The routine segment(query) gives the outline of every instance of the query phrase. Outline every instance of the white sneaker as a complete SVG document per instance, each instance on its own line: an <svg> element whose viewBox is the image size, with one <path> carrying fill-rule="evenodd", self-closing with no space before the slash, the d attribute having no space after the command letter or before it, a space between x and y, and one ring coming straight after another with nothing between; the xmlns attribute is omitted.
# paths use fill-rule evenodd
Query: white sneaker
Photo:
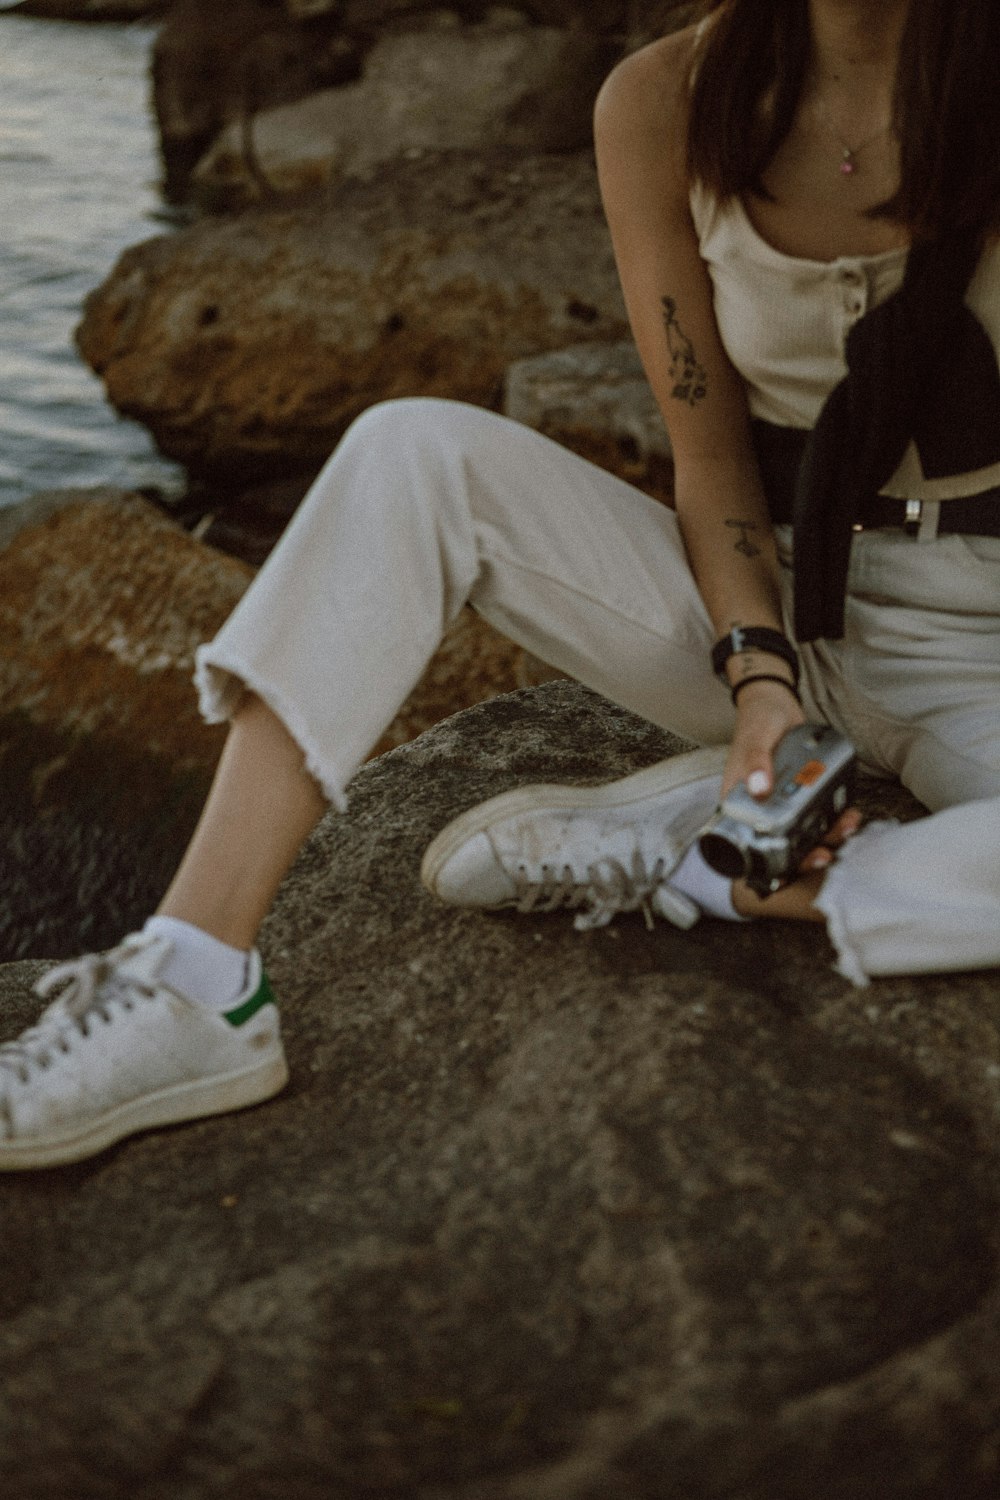
<svg viewBox="0 0 1000 1500"><path fill-rule="evenodd" d="M133 1132L235 1109L262 1101L281 1090L288 1078L274 996L255 952L247 989L231 1009L221 1015L193 1002L157 979L171 946L166 938L134 935L105 955L88 955L52 969L35 987L41 998L62 991L21 1038L0 1047L0 1171L55 1166L87 1158Z"/></svg>
<svg viewBox="0 0 1000 1500"><path fill-rule="evenodd" d="M686 929L701 915L696 903L669 885L670 876L716 808L727 748L715 747L671 758L620 780L597 787L534 784L499 795L459 816L436 837L424 855L420 877L431 892L450 904L492 908L513 907L523 912L583 907L574 924L580 929L604 926L618 912L642 909L649 923L654 913Z"/></svg>

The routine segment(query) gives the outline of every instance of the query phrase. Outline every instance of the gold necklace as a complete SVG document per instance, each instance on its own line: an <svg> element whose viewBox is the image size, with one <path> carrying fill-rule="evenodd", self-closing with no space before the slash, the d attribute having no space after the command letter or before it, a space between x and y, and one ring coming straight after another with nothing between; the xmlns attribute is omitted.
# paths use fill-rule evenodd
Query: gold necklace
<svg viewBox="0 0 1000 1500"><path fill-rule="evenodd" d="M841 133L824 105L817 99L816 107L822 121L839 144L842 150L842 157L839 169L843 176L852 176L858 171L858 158L862 151L888 133L893 126L891 120L853 148Z"/></svg>

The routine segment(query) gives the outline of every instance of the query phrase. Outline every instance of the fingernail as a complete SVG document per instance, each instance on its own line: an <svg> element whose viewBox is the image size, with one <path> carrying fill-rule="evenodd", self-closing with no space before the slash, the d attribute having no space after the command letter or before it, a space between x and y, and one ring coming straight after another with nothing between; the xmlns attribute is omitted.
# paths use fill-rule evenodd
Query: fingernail
<svg viewBox="0 0 1000 1500"><path fill-rule="evenodd" d="M760 769L751 773L747 780L747 786L752 795L759 795L768 792L770 785L768 774Z"/></svg>

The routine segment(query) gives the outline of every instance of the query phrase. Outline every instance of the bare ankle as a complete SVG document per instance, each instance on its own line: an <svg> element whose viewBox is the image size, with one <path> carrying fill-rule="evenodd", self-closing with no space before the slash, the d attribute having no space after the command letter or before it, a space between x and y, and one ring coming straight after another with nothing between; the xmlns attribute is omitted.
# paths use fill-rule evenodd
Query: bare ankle
<svg viewBox="0 0 1000 1500"><path fill-rule="evenodd" d="M762 897L753 892L743 879L734 881L732 897L734 909L742 916L754 919L800 920L823 923L825 918L815 905L826 871L818 871L801 877L770 895Z"/></svg>

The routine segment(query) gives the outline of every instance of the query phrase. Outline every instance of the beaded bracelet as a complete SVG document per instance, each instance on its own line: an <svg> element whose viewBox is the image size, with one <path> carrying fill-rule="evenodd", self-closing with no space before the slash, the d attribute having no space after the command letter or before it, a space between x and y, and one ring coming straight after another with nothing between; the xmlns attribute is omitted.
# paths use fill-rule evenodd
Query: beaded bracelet
<svg viewBox="0 0 1000 1500"><path fill-rule="evenodd" d="M731 697L733 704L737 705L738 695L742 689L754 682L774 682L786 687L793 695L801 706L801 698L796 684L781 676L774 674L762 673L749 675L734 684L731 688Z"/></svg>

